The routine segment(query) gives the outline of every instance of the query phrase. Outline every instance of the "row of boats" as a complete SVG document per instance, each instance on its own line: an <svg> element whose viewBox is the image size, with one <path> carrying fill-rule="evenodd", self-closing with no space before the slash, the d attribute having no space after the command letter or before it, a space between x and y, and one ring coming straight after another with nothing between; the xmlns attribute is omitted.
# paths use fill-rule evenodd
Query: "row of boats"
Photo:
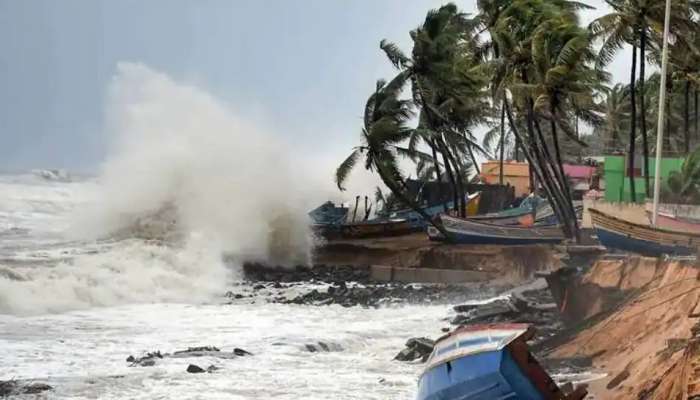
<svg viewBox="0 0 700 400"><path fill-rule="evenodd" d="M519 244L560 242L564 239L556 217L550 205L544 200L534 196L526 199L517 207L490 214L478 215L480 193L467 196L467 218L460 218L449 212L445 213L445 208L452 210L452 204L427 207L422 210L437 224L441 224L450 235L449 239L444 237L437 229L422 218L420 214L412 210L395 211L388 216L366 221L346 223L347 208L336 206L329 202L309 213L314 221L314 231L327 239L358 239L395 236L418 232L426 231L431 240L442 241L447 240L462 244Z"/></svg>
<svg viewBox="0 0 700 400"><path fill-rule="evenodd" d="M500 245L555 244L565 240L553 209L546 200L532 196L527 198L517 207L490 214L478 215L480 193L475 193L467 197L467 218L461 218L444 209L452 210L452 204L427 207L422 210L450 235L446 238L437 228L423 219L420 214L412 210L400 210L374 220L346 223L348 208L336 206L329 202L311 212L315 232L328 239L359 239L396 236L425 231L431 240L465 244ZM700 245L700 219L679 215L670 207L662 207L657 218L657 227L647 223L632 222L594 209L588 209L597 240L608 249L632 252L644 255L657 256L664 254L679 256L696 254ZM575 209L580 218L584 208L580 205ZM651 212L646 210L650 220Z"/></svg>

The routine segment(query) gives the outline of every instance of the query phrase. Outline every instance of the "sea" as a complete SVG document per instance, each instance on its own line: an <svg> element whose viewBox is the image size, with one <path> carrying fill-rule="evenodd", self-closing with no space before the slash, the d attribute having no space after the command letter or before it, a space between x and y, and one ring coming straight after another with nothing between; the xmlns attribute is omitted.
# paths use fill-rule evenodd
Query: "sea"
<svg viewBox="0 0 700 400"><path fill-rule="evenodd" d="M54 390L26 398L103 399L412 399L422 365L392 361L410 336L437 336L448 311L448 306L397 306L375 309L355 307L270 304L265 301L230 303L223 293L242 279L236 265L224 264L190 244L175 246L135 237L103 238L79 238L73 228L80 215L97 200L101 183L94 177L70 177L52 171L0 174L0 379L48 383ZM197 346L215 346L226 352L238 347L253 353L253 357L180 359L163 358L153 367L130 366L125 358L155 351L169 353ZM220 368L211 373L193 374L185 372L189 363ZM332 352L309 352L305 344L320 342L332 344Z"/></svg>

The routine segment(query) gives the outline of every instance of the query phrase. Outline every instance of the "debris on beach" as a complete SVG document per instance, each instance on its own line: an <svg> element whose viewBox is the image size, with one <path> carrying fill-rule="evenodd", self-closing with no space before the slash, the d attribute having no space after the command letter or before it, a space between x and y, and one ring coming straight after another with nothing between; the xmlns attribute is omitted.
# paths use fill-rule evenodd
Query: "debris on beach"
<svg viewBox="0 0 700 400"><path fill-rule="evenodd" d="M13 380L9 380L5 381L0 381L0 397L2 398L19 395L28 394L37 394L48 391L53 390L53 387L47 384L43 383L23 381Z"/></svg>

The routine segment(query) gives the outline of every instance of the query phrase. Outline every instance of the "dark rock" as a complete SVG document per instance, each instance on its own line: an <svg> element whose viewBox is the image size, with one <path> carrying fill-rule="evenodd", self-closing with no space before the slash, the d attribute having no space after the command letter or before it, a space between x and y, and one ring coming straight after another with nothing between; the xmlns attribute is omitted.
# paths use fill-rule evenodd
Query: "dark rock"
<svg viewBox="0 0 700 400"><path fill-rule="evenodd" d="M126 361L131 363L135 361L135 357L134 359L133 355L130 355L126 360Z"/></svg>
<svg viewBox="0 0 700 400"><path fill-rule="evenodd" d="M202 373L206 372L205 370L198 366L193 364L190 364L187 368L187 370L185 370L189 373Z"/></svg>
<svg viewBox="0 0 700 400"><path fill-rule="evenodd" d="M28 394L37 394L54 389L49 384L40 383L24 383L19 381L13 380L7 381L0 381L0 397L4 398L17 395Z"/></svg>
<svg viewBox="0 0 700 400"><path fill-rule="evenodd" d="M310 344L306 344L305 346L306 350L313 353L318 351L314 345Z"/></svg>
<svg viewBox="0 0 700 400"><path fill-rule="evenodd" d="M190 347L186 350L176 351L173 354L175 355L187 353L211 352L218 352L221 350L213 346L200 346L198 347Z"/></svg>
<svg viewBox="0 0 700 400"><path fill-rule="evenodd" d="M145 360L141 360L138 364L139 366L146 367L154 366L156 363L155 359L143 359Z"/></svg>
<svg viewBox="0 0 700 400"><path fill-rule="evenodd" d="M235 294L234 297L236 299L241 299L245 297L241 294Z"/></svg>
<svg viewBox="0 0 700 400"><path fill-rule="evenodd" d="M261 284L258 284L253 287L253 290L260 290L265 288L265 286Z"/></svg>
<svg viewBox="0 0 700 400"><path fill-rule="evenodd" d="M423 362L427 361L427 359L432 352L434 347L434 341L427 338L410 338L406 344L406 348L397 354L394 359L400 361L414 361L419 359Z"/></svg>
<svg viewBox="0 0 700 400"><path fill-rule="evenodd" d="M273 288L278 289L284 288L283 287L279 282L275 282L273 286Z"/></svg>
<svg viewBox="0 0 700 400"><path fill-rule="evenodd" d="M252 356L253 354L245 350L238 348L234 348L233 353L238 356Z"/></svg>
<svg viewBox="0 0 700 400"><path fill-rule="evenodd" d="M322 350L327 352L331 350L330 349L328 345L323 342L318 342L318 345Z"/></svg>
<svg viewBox="0 0 700 400"><path fill-rule="evenodd" d="M210 365L206 370L207 373L211 373L215 371L220 369L219 367L212 365Z"/></svg>

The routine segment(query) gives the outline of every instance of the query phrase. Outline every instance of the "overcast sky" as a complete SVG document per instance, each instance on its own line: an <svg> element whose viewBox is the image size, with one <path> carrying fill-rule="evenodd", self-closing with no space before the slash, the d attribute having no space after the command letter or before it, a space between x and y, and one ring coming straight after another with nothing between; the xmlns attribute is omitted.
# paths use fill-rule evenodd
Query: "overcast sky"
<svg viewBox="0 0 700 400"><path fill-rule="evenodd" d="M357 141L363 104L376 79L390 77L393 70L377 47L381 38L389 38L407 49L410 44L409 31L420 24L427 10L444 2L433 0L30 0L0 0L0 166L0 170L48 167L87 171L94 169L105 157L104 111L106 91L119 61L141 62L178 80L194 84L234 107L238 112L288 140L300 154L323 151L327 158L340 160ZM621 54L611 68L616 80L626 80L626 54ZM586 22L605 12L602 0L582 0L600 9L583 15ZM475 0L461 0L456 3L469 13L475 10Z"/></svg>

